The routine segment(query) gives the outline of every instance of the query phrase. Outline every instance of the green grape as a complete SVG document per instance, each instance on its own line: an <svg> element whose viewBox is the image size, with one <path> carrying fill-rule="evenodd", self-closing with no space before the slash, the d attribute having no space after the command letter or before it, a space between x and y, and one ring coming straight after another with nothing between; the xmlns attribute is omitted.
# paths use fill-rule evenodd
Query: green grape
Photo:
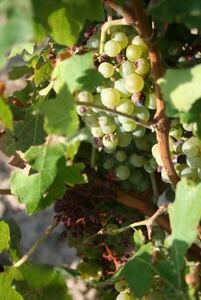
<svg viewBox="0 0 201 300"><path fill-rule="evenodd" d="M130 295L127 293L122 292L119 294L118 295L116 298L116 300L131 300Z"/></svg>
<svg viewBox="0 0 201 300"><path fill-rule="evenodd" d="M146 137L141 137L143 138L139 138L135 140L135 144L138 149L145 151L149 151L150 149L150 145L147 140Z"/></svg>
<svg viewBox="0 0 201 300"><path fill-rule="evenodd" d="M118 140L118 145L121 147L127 147L129 144L130 146L130 144L132 140L132 134L130 133L125 132L125 133L119 131L117 132Z"/></svg>
<svg viewBox="0 0 201 300"><path fill-rule="evenodd" d="M92 112L86 115L82 118L85 123L88 127L94 127L98 126L98 123L97 114L96 114Z"/></svg>
<svg viewBox="0 0 201 300"><path fill-rule="evenodd" d="M115 32L112 36L112 40L116 41L120 44L122 49L126 48L126 47L128 44L128 39L125 33L121 32Z"/></svg>
<svg viewBox="0 0 201 300"><path fill-rule="evenodd" d="M156 161L158 165L163 167L164 165L163 161L160 154L160 149L159 144L155 144L154 146L153 144L152 150L152 154Z"/></svg>
<svg viewBox="0 0 201 300"><path fill-rule="evenodd" d="M156 95L154 93L150 93L149 95L148 93L148 102L147 107L152 110L155 110L156 108Z"/></svg>
<svg viewBox="0 0 201 300"><path fill-rule="evenodd" d="M201 179L201 169L200 168L196 171L198 171L198 178Z"/></svg>
<svg viewBox="0 0 201 300"><path fill-rule="evenodd" d="M194 129L194 124L196 123L191 123L187 124L182 124L184 129L187 131L193 131Z"/></svg>
<svg viewBox="0 0 201 300"><path fill-rule="evenodd" d="M126 281L125 280L121 280L117 282L116 282L114 286L114 287L117 292L121 292L125 291L128 287L128 285Z"/></svg>
<svg viewBox="0 0 201 300"><path fill-rule="evenodd" d="M129 75L134 74L135 72L135 68L133 63L128 61L123 61L125 62L121 62L123 63L121 64L119 72L122 77L125 78Z"/></svg>
<svg viewBox="0 0 201 300"><path fill-rule="evenodd" d="M81 91L77 96L78 101L83 102L93 103L93 95L88 91Z"/></svg>
<svg viewBox="0 0 201 300"><path fill-rule="evenodd" d="M116 152L116 159L120 162L122 162L126 160L127 156L125 152L121 150L120 150Z"/></svg>
<svg viewBox="0 0 201 300"><path fill-rule="evenodd" d="M129 158L130 163L135 167L139 168L144 166L145 161L146 161L144 157L144 156L139 155L135 153L133 153Z"/></svg>
<svg viewBox="0 0 201 300"><path fill-rule="evenodd" d="M117 56L120 52L121 50L121 46L119 42L112 40L110 40L106 42L104 46L104 51L109 57L113 57Z"/></svg>
<svg viewBox="0 0 201 300"><path fill-rule="evenodd" d="M200 148L200 141L195 137L191 137L191 138L184 142L183 146L182 144L182 149L183 153L187 155L189 157L190 157L198 155Z"/></svg>
<svg viewBox="0 0 201 300"><path fill-rule="evenodd" d="M183 131L181 127L174 127L170 129L169 134L170 136L177 140L178 140L182 137Z"/></svg>
<svg viewBox="0 0 201 300"><path fill-rule="evenodd" d="M123 116L118 115L118 120L120 123L121 124L129 123L131 119Z"/></svg>
<svg viewBox="0 0 201 300"><path fill-rule="evenodd" d="M84 116L88 113L90 112L90 108L88 107L77 105L76 107L76 111L78 115L83 116Z"/></svg>
<svg viewBox="0 0 201 300"><path fill-rule="evenodd" d="M135 121L134 120L130 120L122 124L122 127L125 132L132 132L136 129L137 125Z"/></svg>
<svg viewBox="0 0 201 300"><path fill-rule="evenodd" d="M104 134L102 130L99 126L95 126L97 127L91 127L91 132L94 137L98 138L103 136Z"/></svg>
<svg viewBox="0 0 201 300"><path fill-rule="evenodd" d="M142 107L141 110L141 112L135 112L134 110L134 114L140 119L146 122L150 119L150 113L148 109L144 107ZM138 106L138 110L140 109Z"/></svg>
<svg viewBox="0 0 201 300"><path fill-rule="evenodd" d="M144 168L147 173L153 173L155 172L157 168L157 164L155 159L153 158L152 157L149 161L145 162L144 167Z"/></svg>
<svg viewBox="0 0 201 300"><path fill-rule="evenodd" d="M144 192L149 186L149 180L145 177L144 176L143 180L138 183L139 184L134 185L135 190L139 192Z"/></svg>
<svg viewBox="0 0 201 300"><path fill-rule="evenodd" d="M101 98L99 94L98 94L94 96L94 103L93 101L94 104L102 106ZM91 110L96 113L101 112L101 110L97 108L92 107Z"/></svg>
<svg viewBox="0 0 201 300"><path fill-rule="evenodd" d="M104 134L108 134L112 133L116 130L116 126L113 122L112 124L108 124L108 125L101 126L101 129Z"/></svg>
<svg viewBox="0 0 201 300"><path fill-rule="evenodd" d="M174 152L178 153L178 154L182 153L182 146L184 142L185 141L181 139L173 143L173 148Z"/></svg>
<svg viewBox="0 0 201 300"><path fill-rule="evenodd" d="M107 170L109 170L113 168L114 164L114 160L111 158L107 159L106 159L103 164L103 168Z"/></svg>
<svg viewBox="0 0 201 300"><path fill-rule="evenodd" d="M189 168L191 167L187 167L183 169L180 173L180 177L183 178L184 178L184 177L189 179L196 180L198 176L197 170L195 169Z"/></svg>
<svg viewBox="0 0 201 300"><path fill-rule="evenodd" d="M131 100L127 98L121 98L119 103L116 107L116 109L119 113L120 112L128 114L132 114L134 109L134 106Z"/></svg>
<svg viewBox="0 0 201 300"><path fill-rule="evenodd" d="M180 176L181 171L185 169L187 166L186 164L175 164L175 169L178 175Z"/></svg>
<svg viewBox="0 0 201 300"><path fill-rule="evenodd" d="M98 118L99 125L102 126L110 125L112 122L113 121L111 117L106 114L102 113Z"/></svg>
<svg viewBox="0 0 201 300"><path fill-rule="evenodd" d="M87 42L87 48L98 49L99 48L99 44L100 44L99 38L95 37L92 36Z"/></svg>
<svg viewBox="0 0 201 300"><path fill-rule="evenodd" d="M143 52L147 51L148 50L148 46L147 45L142 38L138 35L139 36L135 36L132 41L132 44L137 45L141 47Z"/></svg>
<svg viewBox="0 0 201 300"><path fill-rule="evenodd" d="M104 135L102 140L104 147L110 150L112 150L116 148L118 144L118 139L117 135L115 135L111 133L111 134Z"/></svg>
<svg viewBox="0 0 201 300"><path fill-rule="evenodd" d="M143 171L142 173L141 169L135 169L132 173L129 179L129 180L132 184L136 184L136 185L142 181L143 181L143 176L144 178Z"/></svg>
<svg viewBox="0 0 201 300"><path fill-rule="evenodd" d="M131 74L127 76L125 80L126 87L128 91L132 93L136 93L140 92L143 88L144 86L144 82L143 78L139 75L135 74Z"/></svg>
<svg viewBox="0 0 201 300"><path fill-rule="evenodd" d="M199 155L190 157L187 157L186 162L189 167L193 169L201 168L201 155L199 152Z"/></svg>
<svg viewBox="0 0 201 300"><path fill-rule="evenodd" d="M161 177L164 182L169 183L170 182L166 169L163 167L161 171Z"/></svg>
<svg viewBox="0 0 201 300"><path fill-rule="evenodd" d="M111 64L107 62L104 62L100 64L98 68L99 73L101 73L102 74L104 78L109 78L113 76L114 72L114 66Z"/></svg>
<svg viewBox="0 0 201 300"><path fill-rule="evenodd" d="M129 45L126 50L126 56L128 60L133 62L140 58L142 54L142 50L141 46L132 44L133 45Z"/></svg>
<svg viewBox="0 0 201 300"><path fill-rule="evenodd" d="M139 125L138 124L135 130L134 130L132 134L134 138L135 141L135 138L140 138L144 136L146 132L146 128Z"/></svg>
<svg viewBox="0 0 201 300"><path fill-rule="evenodd" d="M121 97L128 97L132 94L129 92L128 92L125 86L125 80L126 79L122 78L117 80L114 82L114 87L117 91L118 90L119 93Z"/></svg>
<svg viewBox="0 0 201 300"><path fill-rule="evenodd" d="M103 105L109 108L113 108L119 104L120 100L120 96L117 90L113 88L106 88L101 91L101 100Z"/></svg>
<svg viewBox="0 0 201 300"><path fill-rule="evenodd" d="M150 64L148 60L144 58L139 58L139 59L135 61L135 72L140 75L143 76L147 74L149 72L150 68Z"/></svg>
<svg viewBox="0 0 201 300"><path fill-rule="evenodd" d="M117 167L115 171L115 173L118 179L120 180L124 180L128 179L130 175L130 171L129 167L124 165L121 165Z"/></svg>

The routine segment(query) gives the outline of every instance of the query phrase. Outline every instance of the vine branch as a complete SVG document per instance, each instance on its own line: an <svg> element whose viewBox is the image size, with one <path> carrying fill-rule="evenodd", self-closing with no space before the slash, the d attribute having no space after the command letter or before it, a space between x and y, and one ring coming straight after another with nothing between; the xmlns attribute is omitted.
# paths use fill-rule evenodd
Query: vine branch
<svg viewBox="0 0 201 300"><path fill-rule="evenodd" d="M176 172L173 164L171 158L169 147L169 124L168 120L165 115L165 106L161 92L157 80L164 75L164 69L158 48L156 44L153 40L153 36L154 36L152 28L144 9L139 0L130 0L129 6L125 7L118 6L117 4L110 0L105 0L104 2L119 13L127 21L129 25L132 24L141 36L147 43L149 50L149 58L150 58L152 74L155 86L156 95L157 101L157 108L155 116L156 132L158 142L160 149L162 159L168 176L173 187L175 188L179 178Z"/></svg>
<svg viewBox="0 0 201 300"><path fill-rule="evenodd" d="M58 224L58 221L55 221L47 227L43 233L36 241L24 256L15 263L14 262L14 267L18 268L19 267L23 265L24 263L28 261L31 256L35 251L41 243L43 243L46 238L51 234Z"/></svg>
<svg viewBox="0 0 201 300"><path fill-rule="evenodd" d="M101 106L96 104L84 102L79 101L75 101L75 104L78 105L87 107L96 108L106 112L109 112L118 115L122 116L135 121L136 123L137 124L142 126L148 129L154 130L153 129L155 128L155 124L152 122L146 122L139 118L135 116L121 112L116 111L116 110Z"/></svg>
<svg viewBox="0 0 201 300"><path fill-rule="evenodd" d="M11 190L9 189L0 189L0 195L12 195Z"/></svg>

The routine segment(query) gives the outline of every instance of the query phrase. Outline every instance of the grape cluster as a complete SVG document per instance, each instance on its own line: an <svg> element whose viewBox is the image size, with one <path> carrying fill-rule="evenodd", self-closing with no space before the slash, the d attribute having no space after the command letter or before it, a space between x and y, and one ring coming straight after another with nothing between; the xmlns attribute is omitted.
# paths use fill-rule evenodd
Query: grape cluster
<svg viewBox="0 0 201 300"><path fill-rule="evenodd" d="M132 184L135 180L136 187L143 177L144 170L152 174L156 169L156 163L154 158L150 156L152 146L155 141L154 134L149 132L146 128L136 123L135 117L143 121L148 122L153 116L156 105L156 100L153 90L153 86L150 75L150 63L148 59L147 49L147 45L139 36L131 37L120 31L116 31L111 35L111 39L107 41L104 46L104 53L99 57L98 70L105 79L103 86L98 86L93 93L83 90L76 94L76 100L83 103L83 107L80 103L77 107L77 112L81 117L87 127L89 128L94 139L94 143L100 151L103 149L106 154L104 168L108 170L112 170L117 179L125 181L129 178ZM103 109L84 105L85 102L103 107ZM145 176L144 186L147 187L147 181ZM121 113L131 116L130 117L122 116ZM143 168L142 173L139 168ZM106 109L114 110L112 112Z"/></svg>

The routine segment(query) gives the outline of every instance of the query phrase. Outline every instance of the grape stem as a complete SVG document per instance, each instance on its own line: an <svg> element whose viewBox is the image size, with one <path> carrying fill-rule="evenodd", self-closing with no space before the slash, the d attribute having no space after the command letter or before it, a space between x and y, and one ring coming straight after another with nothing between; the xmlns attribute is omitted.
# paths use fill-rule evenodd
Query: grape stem
<svg viewBox="0 0 201 300"><path fill-rule="evenodd" d="M152 74L155 86L156 95L157 101L157 108L154 120L156 125L156 131L157 139L160 149L162 159L168 176L173 188L176 188L176 185L179 180L179 178L176 172L173 164L171 158L169 146L169 122L165 115L165 106L161 92L157 80L164 75L164 68L161 59L160 53L157 45L153 39L154 37L154 32L142 5L141 4L140 0L133 0L128 2L127 6L122 7L118 5L111 0L105 0L104 2L109 6L119 13L126 21L129 25L133 25L138 33L147 43L149 50L149 58L150 58Z"/></svg>
<svg viewBox="0 0 201 300"><path fill-rule="evenodd" d="M113 113L113 114L122 116L135 121L136 123L137 124L142 126L153 131L155 127L155 124L152 122L146 122L139 118L135 116L121 112L114 110L116 109L111 109L103 106L91 103L78 101L75 101L76 106L77 105L95 108L99 109L103 111Z"/></svg>
<svg viewBox="0 0 201 300"><path fill-rule="evenodd" d="M9 189L0 189L0 195L12 195L11 190Z"/></svg>
<svg viewBox="0 0 201 300"><path fill-rule="evenodd" d="M15 263L14 264L13 266L16 268L20 267L21 266L29 260L29 259L38 247L39 245L43 243L46 238L51 234L58 224L58 221L53 221L53 223L48 226L43 233L36 241L24 256Z"/></svg>
<svg viewBox="0 0 201 300"><path fill-rule="evenodd" d="M114 26L124 25L128 26L128 25L127 21L123 18L122 19L110 20L109 20L103 24L102 29L101 27L101 32L100 45L99 54L102 54L104 51L104 46L106 39L107 33L110 28Z"/></svg>

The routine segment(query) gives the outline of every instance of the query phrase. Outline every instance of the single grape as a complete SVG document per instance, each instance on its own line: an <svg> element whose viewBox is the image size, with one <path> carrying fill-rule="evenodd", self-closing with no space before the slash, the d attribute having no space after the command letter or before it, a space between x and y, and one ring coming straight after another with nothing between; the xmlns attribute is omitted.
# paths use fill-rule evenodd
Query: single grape
<svg viewBox="0 0 201 300"><path fill-rule="evenodd" d="M121 47L120 43L114 40L110 40L106 42L104 46L104 50L105 52L109 57L113 57L117 56L120 52L121 51Z"/></svg>
<svg viewBox="0 0 201 300"><path fill-rule="evenodd" d="M125 280L121 280L117 282L116 282L114 286L115 290L118 292L122 292L126 290L128 286L127 282Z"/></svg>
<svg viewBox="0 0 201 300"><path fill-rule="evenodd" d="M133 62L140 58L142 54L142 50L141 46L132 44L133 45L129 45L126 50L126 56L128 60Z"/></svg>
<svg viewBox="0 0 201 300"><path fill-rule="evenodd" d="M139 59L135 61L135 72L140 75L143 76L147 74L149 72L150 68L150 64L148 60L144 58L139 58Z"/></svg>
<svg viewBox="0 0 201 300"><path fill-rule="evenodd" d="M116 130L116 126L113 122L112 124L108 124L108 125L101 126L101 129L104 134L108 134L112 133Z"/></svg>
<svg viewBox="0 0 201 300"><path fill-rule="evenodd" d="M128 39L125 33L121 32L115 32L112 36L112 40L116 41L120 44L122 49L126 48L126 47L128 44Z"/></svg>
<svg viewBox="0 0 201 300"><path fill-rule="evenodd" d="M147 107L152 110L155 110L156 108L156 95L154 93L150 93L149 95L148 93L148 102Z"/></svg>
<svg viewBox="0 0 201 300"><path fill-rule="evenodd" d="M113 108L119 104L120 100L120 96L117 90L113 88L106 88L101 91L101 98L102 104L109 108Z"/></svg>
<svg viewBox="0 0 201 300"><path fill-rule="evenodd" d="M116 109L119 113L120 112L128 114L132 114L134 110L134 106L130 99L126 98L121 98L119 103L116 107Z"/></svg>
<svg viewBox="0 0 201 300"><path fill-rule="evenodd" d="M102 74L104 78L109 78L113 76L114 72L114 67L111 63L105 62L104 62L100 64L98 68L98 71Z"/></svg>
<svg viewBox="0 0 201 300"><path fill-rule="evenodd" d="M78 101L83 102L93 103L93 95L88 91L81 91L77 96Z"/></svg>
<svg viewBox="0 0 201 300"><path fill-rule="evenodd" d="M150 160L146 162L145 161L144 168L147 173L153 173L155 172L157 168L157 164L155 159L154 158L150 158L152 159Z"/></svg>
<svg viewBox="0 0 201 300"><path fill-rule="evenodd" d="M99 126L95 126L97 127L91 127L91 132L94 137L98 138L103 136L104 134L102 130Z"/></svg>
<svg viewBox="0 0 201 300"><path fill-rule="evenodd" d="M182 124L184 129L187 131L193 131L194 129L194 124L196 123L191 123L187 124L183 123L185 124Z"/></svg>
<svg viewBox="0 0 201 300"><path fill-rule="evenodd" d="M170 136L177 140L178 140L182 137L183 131L181 127L174 127L170 129L169 134Z"/></svg>
<svg viewBox="0 0 201 300"><path fill-rule="evenodd" d="M174 152L179 153L177 154L182 153L182 148L184 141L183 139L179 139L179 140L173 143L173 148Z"/></svg>
<svg viewBox="0 0 201 300"><path fill-rule="evenodd" d="M100 41L99 43L99 38L95 37L92 36L87 42L87 48L98 49L99 47Z"/></svg>
<svg viewBox="0 0 201 300"><path fill-rule="evenodd" d="M199 155L190 157L187 157L186 162L189 167L193 169L201 168L201 155L199 152Z"/></svg>
<svg viewBox="0 0 201 300"><path fill-rule="evenodd" d="M196 180L198 176L197 170L195 169L189 168L191 167L187 167L183 169L180 173L180 177L182 178L184 177L189 179Z"/></svg>
<svg viewBox="0 0 201 300"><path fill-rule="evenodd" d="M160 149L159 144L155 144L154 146L153 144L152 150L152 154L154 158L155 158L158 165L163 167L164 165L163 161L160 154Z"/></svg>
<svg viewBox="0 0 201 300"><path fill-rule="evenodd" d="M124 165L121 165L117 167L115 171L115 173L118 179L120 180L124 180L128 179L130 175L130 171L129 167Z"/></svg>
<svg viewBox="0 0 201 300"><path fill-rule="evenodd" d="M116 300L131 300L130 295L128 293L122 292L119 294L118 295L116 298Z"/></svg>
<svg viewBox="0 0 201 300"><path fill-rule="evenodd" d="M84 116L88 113L90 112L90 108L88 107L86 107L78 105L76 107L76 112L79 114L77 115Z"/></svg>
<svg viewBox="0 0 201 300"><path fill-rule="evenodd" d="M119 121L121 125L127 123L129 123L131 119L123 116L118 115L118 121ZM124 130L123 131L124 133Z"/></svg>
<svg viewBox="0 0 201 300"><path fill-rule="evenodd" d="M128 122L122 123L122 126L125 132L132 132L136 129L137 125L135 121L133 120L129 120Z"/></svg>
<svg viewBox="0 0 201 300"><path fill-rule="evenodd" d="M191 138L184 142L183 146L182 144L182 149L183 153L187 155L189 157L190 157L198 155L200 148L200 141L195 137L191 137Z"/></svg>
<svg viewBox="0 0 201 300"><path fill-rule="evenodd" d="M146 151L150 151L150 145L147 140L146 137L147 136L143 137L142 137L135 140L135 144L138 149L141 150Z"/></svg>
<svg viewBox="0 0 201 300"><path fill-rule="evenodd" d="M98 118L98 122L100 126L104 126L112 124L113 120L112 121L112 117L108 116L106 113L102 113Z"/></svg>
<svg viewBox="0 0 201 300"><path fill-rule="evenodd" d="M136 128L132 133L132 134L134 138L134 141L136 138L140 138L144 136L146 132L146 128L139 125L138 124Z"/></svg>
<svg viewBox="0 0 201 300"><path fill-rule="evenodd" d="M135 109L134 114L134 115L138 117L140 119L146 122L150 119L150 113L148 109L144 107L143 107L141 111L142 112L137 112Z"/></svg>
<svg viewBox="0 0 201 300"><path fill-rule="evenodd" d="M92 112L90 112L90 113L86 115L82 118L85 123L88 127L94 127L98 126L98 123L97 114L96 114Z"/></svg>
<svg viewBox="0 0 201 300"><path fill-rule="evenodd" d="M137 45L141 47L143 52L146 52L148 50L148 46L147 45L142 38L138 35L134 37L132 41L132 44Z"/></svg>
<svg viewBox="0 0 201 300"><path fill-rule="evenodd" d="M163 167L161 171L161 177L164 182L169 183L170 182L166 169Z"/></svg>
<svg viewBox="0 0 201 300"><path fill-rule="evenodd" d="M102 142L103 142L104 147L110 150L112 150L116 148L118 144L118 139L117 135L111 133L111 134L104 135L103 138Z"/></svg>
<svg viewBox="0 0 201 300"><path fill-rule="evenodd" d="M121 64L119 72L122 77L125 78L129 75L132 74L136 73L135 72L134 64L133 63L128 61L123 61L125 62L121 62L123 63Z"/></svg>
<svg viewBox="0 0 201 300"><path fill-rule="evenodd" d="M143 78L139 75L135 74L131 74L127 76L125 80L126 87L128 91L132 93L136 93L140 92L143 88L144 86L144 82Z"/></svg>
<svg viewBox="0 0 201 300"><path fill-rule="evenodd" d="M138 107L143 107L145 103L145 94L143 92L139 92L137 93L133 93L131 99L134 104Z"/></svg>
<svg viewBox="0 0 201 300"><path fill-rule="evenodd" d="M120 96L126 98L124 97L129 97L131 95L130 91L129 93L125 86L125 80L126 79L122 78L117 80L114 82L114 88L119 92Z"/></svg>
<svg viewBox="0 0 201 300"><path fill-rule="evenodd" d="M144 157L144 156L139 155L135 153L133 153L129 158L130 163L135 167L139 168L144 166L145 161L146 161Z"/></svg>
<svg viewBox="0 0 201 300"><path fill-rule="evenodd" d="M122 162L126 160L127 156L125 152L121 150L120 150L116 152L116 159L120 162Z"/></svg>
<svg viewBox="0 0 201 300"><path fill-rule="evenodd" d="M119 131L117 132L118 140L118 145L121 147L126 147L131 143L132 139L132 134L130 133L126 133L128 132L123 133Z"/></svg>
<svg viewBox="0 0 201 300"><path fill-rule="evenodd" d="M107 159L106 159L103 164L103 168L107 170L109 170L113 168L114 164L114 160L111 158Z"/></svg>

